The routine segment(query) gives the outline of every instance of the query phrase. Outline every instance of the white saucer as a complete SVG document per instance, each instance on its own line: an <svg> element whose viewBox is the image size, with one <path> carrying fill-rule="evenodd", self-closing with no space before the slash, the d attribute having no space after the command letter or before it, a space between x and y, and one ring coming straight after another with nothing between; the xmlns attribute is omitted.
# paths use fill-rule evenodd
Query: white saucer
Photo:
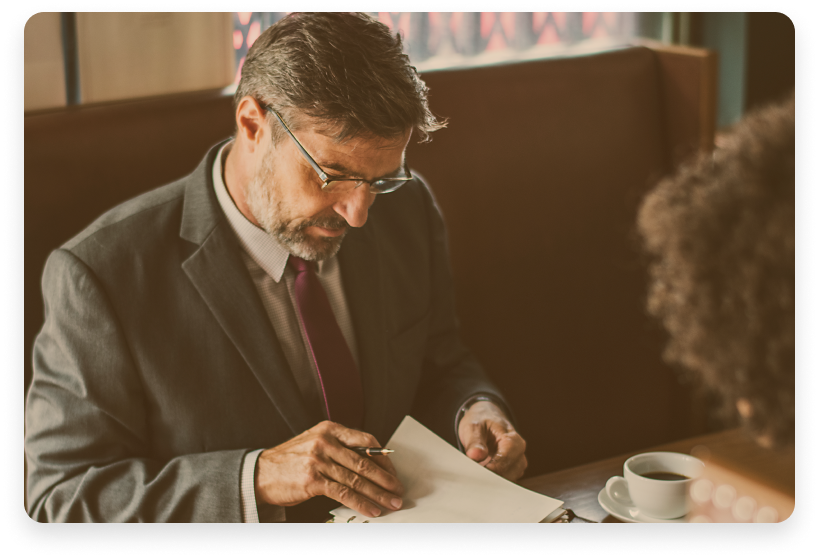
<svg viewBox="0 0 819 559"><path fill-rule="evenodd" d="M641 523L682 523L686 521L683 517L672 519L661 519L649 516L640 512L636 506L627 506L614 501L607 493L605 487L598 493L598 502L604 510L616 518L624 522Z"/></svg>

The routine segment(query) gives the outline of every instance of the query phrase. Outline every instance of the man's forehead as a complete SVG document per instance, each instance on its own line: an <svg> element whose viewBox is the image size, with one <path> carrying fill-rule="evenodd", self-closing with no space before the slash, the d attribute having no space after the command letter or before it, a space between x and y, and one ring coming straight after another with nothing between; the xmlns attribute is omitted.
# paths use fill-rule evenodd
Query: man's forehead
<svg viewBox="0 0 819 559"><path fill-rule="evenodd" d="M364 129L350 135L349 131L358 128L342 121L335 121L312 116L302 111L284 109L281 113L286 113L285 120L292 132L299 134L309 133L324 136L340 146L354 146L363 143L383 149L389 150L405 146L412 131L411 127L399 134L386 137L371 133Z"/></svg>
<svg viewBox="0 0 819 559"><path fill-rule="evenodd" d="M365 146L370 149L389 150L401 149L405 147L412 130L408 130L401 135L390 137L384 137L364 132L350 136L342 136L343 126L337 125L329 125L325 123L316 123L304 128L312 133L327 139L335 146L345 151L354 151L361 146Z"/></svg>
<svg viewBox="0 0 819 559"><path fill-rule="evenodd" d="M295 133L299 139L304 138L304 143L309 143L313 150L305 146L316 159L320 157L337 158L374 156L378 157L403 154L411 134L411 130L399 137L386 138L372 135L362 134L350 137L340 138L333 134L333 130L320 127L303 129Z"/></svg>
<svg viewBox="0 0 819 559"><path fill-rule="evenodd" d="M381 175L391 174L399 171L403 165L406 142L404 138L400 140L372 137L354 137L338 143L332 137L316 134L314 138L319 137L323 139L318 148L314 157L319 165L328 169L339 172L348 176L368 176L374 173ZM380 167L380 172L370 166L373 165Z"/></svg>

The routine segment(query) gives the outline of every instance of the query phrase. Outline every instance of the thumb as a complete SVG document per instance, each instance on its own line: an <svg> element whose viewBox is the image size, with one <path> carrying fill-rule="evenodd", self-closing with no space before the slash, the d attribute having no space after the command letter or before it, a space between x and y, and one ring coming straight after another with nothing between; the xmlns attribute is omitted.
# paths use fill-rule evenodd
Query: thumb
<svg viewBox="0 0 819 559"><path fill-rule="evenodd" d="M486 434L482 423L473 423L468 426L464 433L462 429L461 437L461 441L464 447L466 455L471 459L479 462L487 458L489 453L486 438Z"/></svg>

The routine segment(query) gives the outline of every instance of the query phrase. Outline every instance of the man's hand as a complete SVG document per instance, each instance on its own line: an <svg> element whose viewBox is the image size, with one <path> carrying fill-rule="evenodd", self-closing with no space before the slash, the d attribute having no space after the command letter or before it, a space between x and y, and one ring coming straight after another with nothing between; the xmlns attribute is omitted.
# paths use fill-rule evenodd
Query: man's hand
<svg viewBox="0 0 819 559"><path fill-rule="evenodd" d="M472 405L465 413L459 424L459 437L468 457L507 479L514 481L520 478L528 465L524 452L526 445L524 440L517 432L498 406L491 402L479 401Z"/></svg>
<svg viewBox="0 0 819 559"><path fill-rule="evenodd" d="M295 505L317 495L325 495L360 513L370 517L380 516L381 511L377 505L393 510L400 509L402 502L400 498L404 490L388 457L363 457L348 448L356 446L379 447L379 443L372 435L348 428L336 423L325 421L279 446L264 451L259 455L255 478L255 489L257 497L270 504L286 506Z"/></svg>

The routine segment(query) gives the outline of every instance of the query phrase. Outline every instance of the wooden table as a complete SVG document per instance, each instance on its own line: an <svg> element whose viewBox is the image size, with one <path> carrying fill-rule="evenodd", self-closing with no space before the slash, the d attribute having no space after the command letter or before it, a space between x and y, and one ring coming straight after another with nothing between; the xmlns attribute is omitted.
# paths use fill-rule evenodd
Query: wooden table
<svg viewBox="0 0 819 559"><path fill-rule="evenodd" d="M761 450L738 429L734 429L695 437L617 456L596 462L526 479L520 482L522 486L565 502L563 508L572 510L577 517L595 522L620 522L601 507L598 501L598 494L611 476L623 475L623 464L628 457L644 452L653 451L668 451L710 456L718 455L734 457L728 461L741 463L748 462L750 457L756 457ZM578 518L572 522L583 521Z"/></svg>

